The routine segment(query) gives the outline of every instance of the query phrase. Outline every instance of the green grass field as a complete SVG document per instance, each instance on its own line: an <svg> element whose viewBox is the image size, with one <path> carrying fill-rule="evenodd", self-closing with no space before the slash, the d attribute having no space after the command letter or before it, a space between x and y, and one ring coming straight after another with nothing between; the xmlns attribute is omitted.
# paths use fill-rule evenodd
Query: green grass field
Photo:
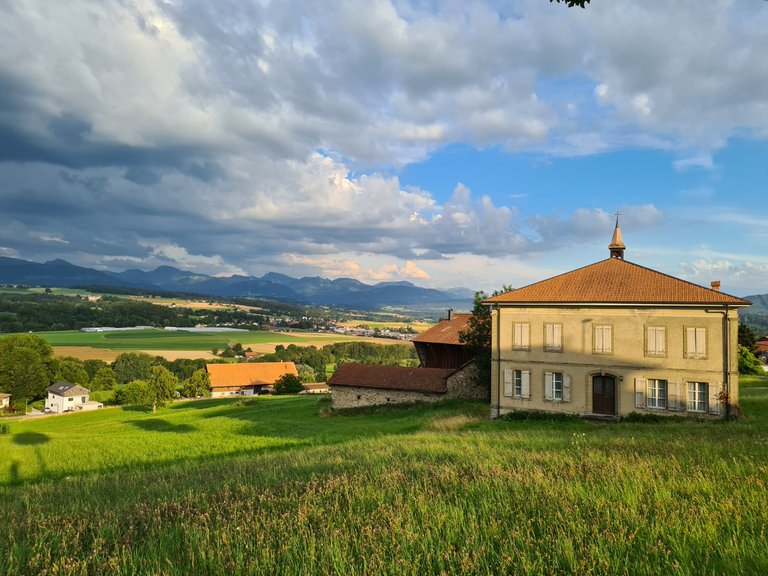
<svg viewBox="0 0 768 576"><path fill-rule="evenodd" d="M71 331L41 332L35 333L47 340L53 346L86 346L114 350L139 350L143 349L162 350L209 350L213 348L223 349L230 342L239 342L246 346L268 342L291 344L292 343L301 344L303 339L286 333L264 332L246 332L194 333L153 329L147 330L108 332L91 332Z"/></svg>
<svg viewBox="0 0 768 576"><path fill-rule="evenodd" d="M460 403L328 416L325 401L314 397L258 398L254 405L212 400L174 404L156 412L120 408L41 419L9 422L10 432L0 436L0 573L23 574L741 574L768 574L768 379L743 378L742 404L746 417L738 422L671 421L658 424L529 421L523 422L488 421L485 405Z"/></svg>

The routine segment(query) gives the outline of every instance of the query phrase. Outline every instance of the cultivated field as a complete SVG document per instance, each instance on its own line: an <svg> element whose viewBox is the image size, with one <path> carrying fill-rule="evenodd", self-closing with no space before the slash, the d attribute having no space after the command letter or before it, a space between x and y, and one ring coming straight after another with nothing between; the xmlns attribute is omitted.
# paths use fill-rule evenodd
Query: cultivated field
<svg viewBox="0 0 768 576"><path fill-rule="evenodd" d="M389 322L383 321L348 320L339 324L348 327L356 327L362 325L368 326L371 329L379 328L381 330L386 330L386 329L395 331L401 328L411 327L418 333L422 333L434 325L429 323L417 321Z"/></svg>
<svg viewBox="0 0 768 576"><path fill-rule="evenodd" d="M367 341L382 344L395 344L404 342L398 340L379 338L365 338L323 333L242 332L195 333L155 329L151 330L107 332L89 332L73 331L41 332L37 333L52 345L58 356L71 356L83 359L100 359L111 362L119 353L131 351L140 351L163 356L170 360L177 358L212 358L211 351L214 347L222 351L229 343L241 343L245 349L250 347L254 352L272 353L278 344L288 345L293 344L302 346L313 345L320 347L337 342L352 341Z"/></svg>
<svg viewBox="0 0 768 576"><path fill-rule="evenodd" d="M665 423L600 425L583 422L487 421L487 405L459 403L433 407L392 408L368 413L326 415L327 401L308 397L258 398L254 404L210 400L175 404L153 413L138 409L110 408L98 412L10 422L10 434L0 434L0 499L0 574L589 574L768 574L768 379L744 379L742 404L747 416L739 422L670 421Z"/></svg>

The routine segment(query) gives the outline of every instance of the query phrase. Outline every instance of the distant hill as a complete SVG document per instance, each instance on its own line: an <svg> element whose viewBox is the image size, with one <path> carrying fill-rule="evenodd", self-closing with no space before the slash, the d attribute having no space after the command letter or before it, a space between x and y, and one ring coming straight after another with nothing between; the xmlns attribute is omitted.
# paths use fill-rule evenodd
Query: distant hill
<svg viewBox="0 0 768 576"><path fill-rule="evenodd" d="M186 271L170 266L162 266L150 271L131 269L116 273L95 270L77 266L63 260L39 263L0 256L0 284L18 284L57 287L97 286L137 288L162 291L191 293L211 296L264 298L293 303L329 305L362 309L375 309L385 306L420 306L429 305L452 306L458 309L471 307L473 292L466 288L457 288L445 291L419 287L409 282L385 282L369 285L354 279L342 278L332 280L320 277L295 278L287 275L271 272L260 277L246 276L215 277Z"/></svg>
<svg viewBox="0 0 768 576"><path fill-rule="evenodd" d="M749 326L761 337L768 335L768 294L754 295L746 296L745 299L751 301L752 305L746 309L742 309L739 313L740 321L745 323Z"/></svg>

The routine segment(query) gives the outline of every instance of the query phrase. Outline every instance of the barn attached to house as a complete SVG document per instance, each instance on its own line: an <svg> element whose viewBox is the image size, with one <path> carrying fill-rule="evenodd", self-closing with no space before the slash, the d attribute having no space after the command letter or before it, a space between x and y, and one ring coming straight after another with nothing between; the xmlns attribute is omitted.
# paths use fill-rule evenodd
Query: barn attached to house
<svg viewBox="0 0 768 576"><path fill-rule="evenodd" d="M389 404L400 404L422 402L436 402L444 399L455 398L476 399L481 400L487 398L487 390L475 384L474 364L469 364L459 370L439 368L407 367L346 363L340 365L329 381L332 392L332 408L340 409Z"/></svg>
<svg viewBox="0 0 768 576"><path fill-rule="evenodd" d="M426 331L416 336L412 340L415 347L422 367L433 368L458 369L472 360L474 356L460 339L460 334L468 329L468 322L472 315L464 313L457 314L449 310L447 319L440 322Z"/></svg>
<svg viewBox="0 0 768 576"><path fill-rule="evenodd" d="M273 386L283 375L290 374L299 377L294 362L266 362L262 363L209 364L205 367L209 375L211 387L211 398L217 398L237 396L249 396L258 395L264 388Z"/></svg>

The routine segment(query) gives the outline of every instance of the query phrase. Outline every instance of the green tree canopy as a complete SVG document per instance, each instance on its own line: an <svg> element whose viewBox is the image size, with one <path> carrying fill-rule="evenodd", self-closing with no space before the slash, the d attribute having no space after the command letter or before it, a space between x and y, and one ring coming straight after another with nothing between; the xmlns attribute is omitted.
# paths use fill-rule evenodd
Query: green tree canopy
<svg viewBox="0 0 768 576"><path fill-rule="evenodd" d="M98 371L102 368L110 366L107 362L97 359L88 359L83 361L83 365L88 375L89 380L92 380Z"/></svg>
<svg viewBox="0 0 768 576"><path fill-rule="evenodd" d="M53 361L54 373L53 382L64 381L77 384L87 388L89 384L89 379L88 374L81 360L71 358L59 359Z"/></svg>
<svg viewBox="0 0 768 576"><path fill-rule="evenodd" d="M482 302L490 296L481 291L475 294L474 304L472 314L467 323L467 329L459 334L460 342L465 343L475 356L474 362L478 370L478 382L490 390L491 378L491 349L492 325L490 308ZM496 296L511 291L512 287L504 285L501 290L494 291L491 296Z"/></svg>
<svg viewBox="0 0 768 576"><path fill-rule="evenodd" d="M131 381L121 389L117 390L115 396L115 401L119 404L130 405L153 406L153 399L147 382L140 380Z"/></svg>
<svg viewBox="0 0 768 576"><path fill-rule="evenodd" d="M172 399L178 385L178 380L175 375L163 366L153 366L151 372L149 380L147 381L152 399L153 412L159 406L163 406L168 400Z"/></svg>
<svg viewBox="0 0 768 576"><path fill-rule="evenodd" d="M152 368L156 363L155 357L149 355L144 353L122 353L115 360L112 367L119 384L125 384L137 380L147 381L150 376Z"/></svg>
<svg viewBox="0 0 768 576"><path fill-rule="evenodd" d="M193 398L201 396L210 396L210 379L208 374L205 369L199 369L183 382L182 387L182 396L189 398Z"/></svg>
<svg viewBox="0 0 768 576"><path fill-rule="evenodd" d="M15 334L0 340L0 390L11 394L17 401L22 398L37 399L45 396L47 387L52 383L54 358L52 348L43 338L32 334Z"/></svg>
<svg viewBox="0 0 768 576"><path fill-rule="evenodd" d="M764 375L765 371L763 370L761 361L753 354L751 350L744 346L739 346L739 352L738 361L739 367L738 369L740 374L751 375Z"/></svg>
<svg viewBox="0 0 768 576"><path fill-rule="evenodd" d="M561 3L561 1L570 8L571 7L576 7L586 8L586 4L590 3L590 0L550 0L550 3L554 2Z"/></svg>
<svg viewBox="0 0 768 576"><path fill-rule="evenodd" d="M302 391L304 388L298 377L292 374L284 374L275 384L275 394L283 395L284 394L296 394Z"/></svg>
<svg viewBox="0 0 768 576"><path fill-rule="evenodd" d="M113 390L117 384L116 377L113 370L108 366L104 366L97 371L90 383L90 391L107 390Z"/></svg>
<svg viewBox="0 0 768 576"><path fill-rule="evenodd" d="M317 381L316 373L314 368L308 365L304 364L297 364L296 367L298 373L299 379L302 383L313 383Z"/></svg>

